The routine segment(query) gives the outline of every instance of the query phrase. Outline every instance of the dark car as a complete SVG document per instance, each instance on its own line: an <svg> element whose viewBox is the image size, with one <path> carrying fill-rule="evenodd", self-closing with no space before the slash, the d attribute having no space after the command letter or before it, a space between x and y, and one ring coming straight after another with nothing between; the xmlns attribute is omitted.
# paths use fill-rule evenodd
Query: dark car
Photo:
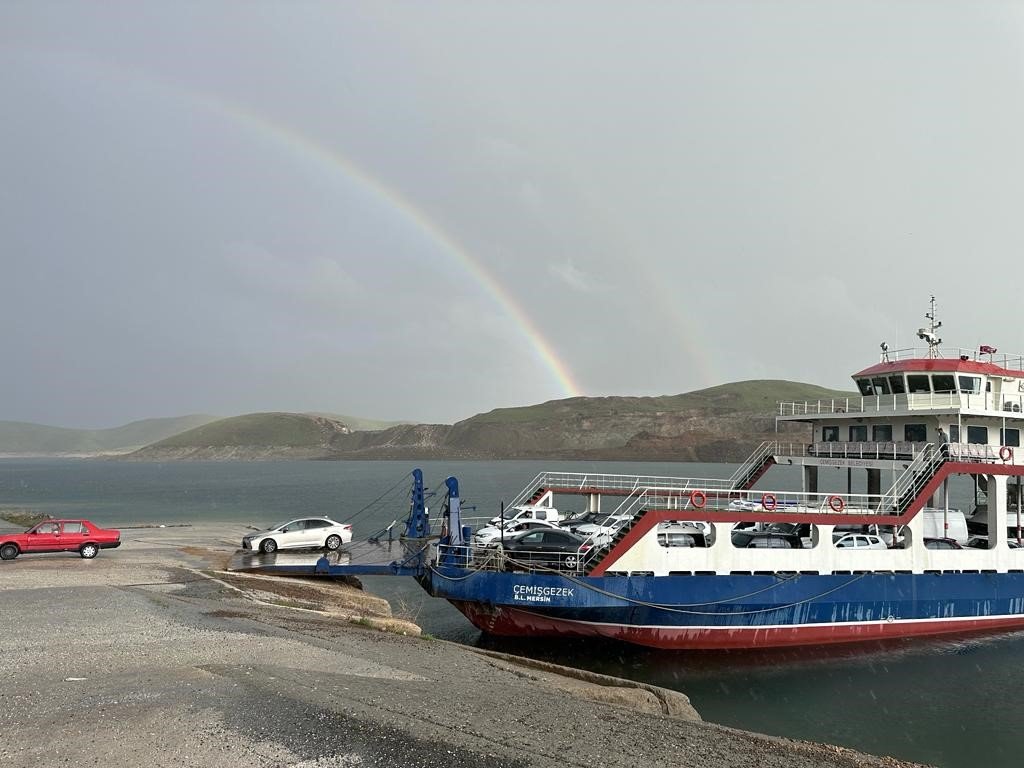
<svg viewBox="0 0 1024 768"><path fill-rule="evenodd" d="M733 546L737 548L757 548L802 549L803 545L800 536L790 533L761 532L749 531L733 531L731 538Z"/></svg>
<svg viewBox="0 0 1024 768"><path fill-rule="evenodd" d="M520 533L506 538L498 547L499 552L503 552L509 560L506 567L512 567L516 565L576 568L582 555L591 549L591 544L581 537L568 531L547 529Z"/></svg>
<svg viewBox="0 0 1024 768"><path fill-rule="evenodd" d="M87 559L94 558L101 549L118 548L121 543L119 530L103 529L86 520L76 519L72 520L47 520L39 523L24 533L10 534L0 534L0 560L12 560L21 554L70 551L78 552L81 557Z"/></svg>
<svg viewBox="0 0 1024 768"><path fill-rule="evenodd" d="M963 548L956 540L948 538L924 538L925 548L935 550L959 550Z"/></svg>

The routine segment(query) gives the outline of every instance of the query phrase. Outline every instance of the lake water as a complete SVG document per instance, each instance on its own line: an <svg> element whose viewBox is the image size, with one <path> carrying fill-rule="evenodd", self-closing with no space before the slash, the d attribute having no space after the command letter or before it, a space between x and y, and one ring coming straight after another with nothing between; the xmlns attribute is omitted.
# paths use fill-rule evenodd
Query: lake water
<svg viewBox="0 0 1024 768"><path fill-rule="evenodd" d="M947 767L1016 766L1022 762L1019 745L1024 717L1024 634L951 641L921 641L824 649L748 652L664 652L598 641L500 641L482 636L448 603L427 597L412 579L377 577L364 580L368 589L389 599L397 613L415 619L428 633L451 640L491 647L657 684L685 692L706 720L766 733L830 743ZM82 516L110 526L211 521L238 523L240 538L247 525L265 525L291 516L321 514L352 521L359 539L408 514L409 471L420 465L430 487L442 489L445 476L458 477L468 515L496 515L501 501L509 501L541 470L556 470L728 478L734 466L672 463L552 462L217 462L139 463L92 460L0 460L0 506L22 506L57 515ZM800 477L792 468L776 468L761 482L779 490L798 487ZM968 490L958 489L953 504L966 506Z"/></svg>

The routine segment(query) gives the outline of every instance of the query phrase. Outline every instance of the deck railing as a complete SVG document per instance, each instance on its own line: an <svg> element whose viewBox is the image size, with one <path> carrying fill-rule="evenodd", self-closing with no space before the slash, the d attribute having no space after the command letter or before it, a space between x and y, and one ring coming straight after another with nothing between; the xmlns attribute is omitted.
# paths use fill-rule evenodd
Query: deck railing
<svg viewBox="0 0 1024 768"><path fill-rule="evenodd" d="M938 359L942 359L951 361L964 360L994 364L1008 370L1019 371L1024 371L1024 355L1016 354L983 353L976 349L971 349L948 347L941 347L934 351L928 347L909 347L896 350L888 350L883 357L881 362L896 362L913 359L925 359L937 352Z"/></svg>
<svg viewBox="0 0 1024 768"><path fill-rule="evenodd" d="M929 443L901 442L851 442L833 441L835 442L797 443L778 443L775 455L794 458L889 460L914 461L927 447ZM967 461L980 461L991 462L1000 461L997 447L983 444L952 443L948 445L950 458Z"/></svg>
<svg viewBox="0 0 1024 768"><path fill-rule="evenodd" d="M853 396L812 401L783 401L778 404L778 417L799 416L885 413L885 414L926 410L995 411L1012 414L1024 413L1024 393L1017 392L1005 393L941 393L894 394L870 396Z"/></svg>

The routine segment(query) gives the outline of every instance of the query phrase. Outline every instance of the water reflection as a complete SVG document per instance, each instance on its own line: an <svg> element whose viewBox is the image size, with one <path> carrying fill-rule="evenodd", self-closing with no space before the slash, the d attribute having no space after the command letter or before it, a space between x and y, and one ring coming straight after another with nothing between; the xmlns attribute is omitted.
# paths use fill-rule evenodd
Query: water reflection
<svg viewBox="0 0 1024 768"><path fill-rule="evenodd" d="M309 550L278 551L271 554L265 554L257 551L247 550L239 550L234 555L229 566L229 570L254 570L274 566L307 566L312 570L320 558L326 556L331 565L346 565L352 563L352 556L349 552L342 550L333 551Z"/></svg>

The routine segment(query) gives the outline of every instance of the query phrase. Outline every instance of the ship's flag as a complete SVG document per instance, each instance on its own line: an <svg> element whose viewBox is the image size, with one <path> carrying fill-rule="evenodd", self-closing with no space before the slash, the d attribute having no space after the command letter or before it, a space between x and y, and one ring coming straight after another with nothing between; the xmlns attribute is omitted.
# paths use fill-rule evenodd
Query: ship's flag
<svg viewBox="0 0 1024 768"><path fill-rule="evenodd" d="M994 354L998 351L996 348L989 345L981 345L979 349L980 353L985 354Z"/></svg>

